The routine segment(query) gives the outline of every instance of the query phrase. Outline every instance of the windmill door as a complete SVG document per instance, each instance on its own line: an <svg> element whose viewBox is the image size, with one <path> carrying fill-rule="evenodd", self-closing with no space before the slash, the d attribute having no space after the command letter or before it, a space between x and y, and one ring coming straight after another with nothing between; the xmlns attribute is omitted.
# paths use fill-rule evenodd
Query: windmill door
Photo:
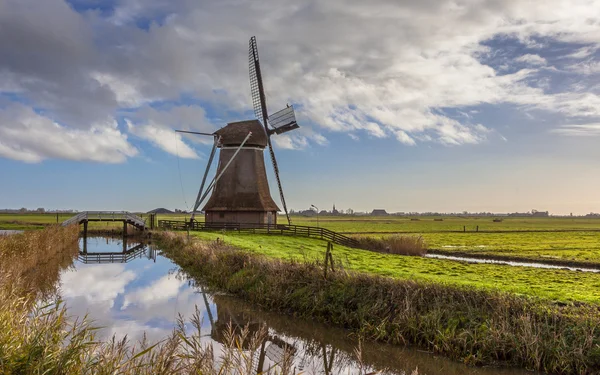
<svg viewBox="0 0 600 375"><path fill-rule="evenodd" d="M267 212L267 223L268 225L272 225L273 223L273 213L271 212Z"/></svg>

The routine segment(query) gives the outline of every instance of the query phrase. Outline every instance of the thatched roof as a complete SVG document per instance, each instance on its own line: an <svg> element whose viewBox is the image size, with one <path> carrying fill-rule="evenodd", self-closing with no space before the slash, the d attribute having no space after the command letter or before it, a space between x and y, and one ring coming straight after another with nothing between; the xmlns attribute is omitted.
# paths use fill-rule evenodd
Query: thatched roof
<svg viewBox="0 0 600 375"><path fill-rule="evenodd" d="M280 211L271 197L264 162L264 150L248 149L243 148L217 183L208 201L202 211L258 211L265 212ZM220 174L224 167L228 163L235 151L234 149L222 149L220 153L219 164L216 174Z"/></svg>
<svg viewBox="0 0 600 375"><path fill-rule="evenodd" d="M251 136L244 146L264 147L263 148L267 146L267 138L263 125L257 120L245 120L247 121L242 121L230 123L224 127L216 131L215 134L221 136L221 144L224 146L239 146L243 141L249 132L253 132Z"/></svg>

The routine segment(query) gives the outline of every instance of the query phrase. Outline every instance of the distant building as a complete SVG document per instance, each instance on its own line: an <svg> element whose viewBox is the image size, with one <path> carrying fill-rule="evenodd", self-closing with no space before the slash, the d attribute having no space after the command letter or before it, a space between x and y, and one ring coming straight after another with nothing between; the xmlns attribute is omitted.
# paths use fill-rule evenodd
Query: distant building
<svg viewBox="0 0 600 375"><path fill-rule="evenodd" d="M547 217L549 216L549 212L547 211L538 211L534 209L533 211L532 209L532 216L535 217Z"/></svg>
<svg viewBox="0 0 600 375"><path fill-rule="evenodd" d="M340 213L336 208L335 204L333 204L333 208L331 214L334 215L339 215Z"/></svg>
<svg viewBox="0 0 600 375"><path fill-rule="evenodd" d="M371 212L371 216L387 216L389 215L386 211L385 209L375 209Z"/></svg>

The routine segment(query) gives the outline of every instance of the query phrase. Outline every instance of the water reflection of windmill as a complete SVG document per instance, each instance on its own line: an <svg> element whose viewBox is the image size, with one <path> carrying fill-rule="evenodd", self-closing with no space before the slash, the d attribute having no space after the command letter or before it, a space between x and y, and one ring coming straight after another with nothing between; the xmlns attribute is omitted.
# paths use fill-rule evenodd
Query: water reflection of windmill
<svg viewBox="0 0 600 375"><path fill-rule="evenodd" d="M193 209L192 221L199 207L209 194L212 194L203 209L205 213L205 222L209 224L236 223L261 224L276 224L278 208L271 196L264 163L264 149L268 146L281 201L288 223L291 224L280 178L279 169L271 142L271 136L285 133L298 128L293 107L289 106L269 116L268 113L256 40L253 36L249 43L249 66L252 100L256 119L230 123L212 134L184 131L178 132L214 136L214 143ZM217 148L221 149L216 175L204 190L206 181Z"/></svg>
<svg viewBox="0 0 600 375"><path fill-rule="evenodd" d="M216 307L217 313L216 321L212 313L206 294L201 286L201 291L211 326L211 338L224 345L229 333L234 333L239 335L246 329L249 336L256 335L263 327L264 323L255 320L248 316L242 311L236 311L229 309L227 304L219 303L219 296L213 296L213 301ZM291 344L272 334L267 334L260 344L259 353L256 371L257 374L267 373L274 367L282 364L286 359L291 360L297 351L295 345ZM251 340L247 339L242 342L242 349L248 350ZM271 363L266 363L268 359ZM268 368L264 368L267 364Z"/></svg>
<svg viewBox="0 0 600 375"><path fill-rule="evenodd" d="M134 259L145 257L150 260L156 261L157 250L152 248L149 244L143 243L138 243L129 249L127 241L122 241L122 252L88 252L88 239L86 236L82 241L82 248L79 253L78 260L83 263L88 264L113 263L126 263ZM109 238L107 238L106 240L108 245Z"/></svg>

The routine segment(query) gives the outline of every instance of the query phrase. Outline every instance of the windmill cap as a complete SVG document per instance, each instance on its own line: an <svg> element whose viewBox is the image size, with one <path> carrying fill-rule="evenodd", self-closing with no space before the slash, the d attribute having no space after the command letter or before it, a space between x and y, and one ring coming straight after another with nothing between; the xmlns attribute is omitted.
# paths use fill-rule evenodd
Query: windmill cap
<svg viewBox="0 0 600 375"><path fill-rule="evenodd" d="M244 146L260 147L265 148L267 145L267 136L261 123L257 120L248 120L229 123L224 127L216 131L215 134L221 137L221 146L240 146L242 143L250 131L252 134Z"/></svg>

